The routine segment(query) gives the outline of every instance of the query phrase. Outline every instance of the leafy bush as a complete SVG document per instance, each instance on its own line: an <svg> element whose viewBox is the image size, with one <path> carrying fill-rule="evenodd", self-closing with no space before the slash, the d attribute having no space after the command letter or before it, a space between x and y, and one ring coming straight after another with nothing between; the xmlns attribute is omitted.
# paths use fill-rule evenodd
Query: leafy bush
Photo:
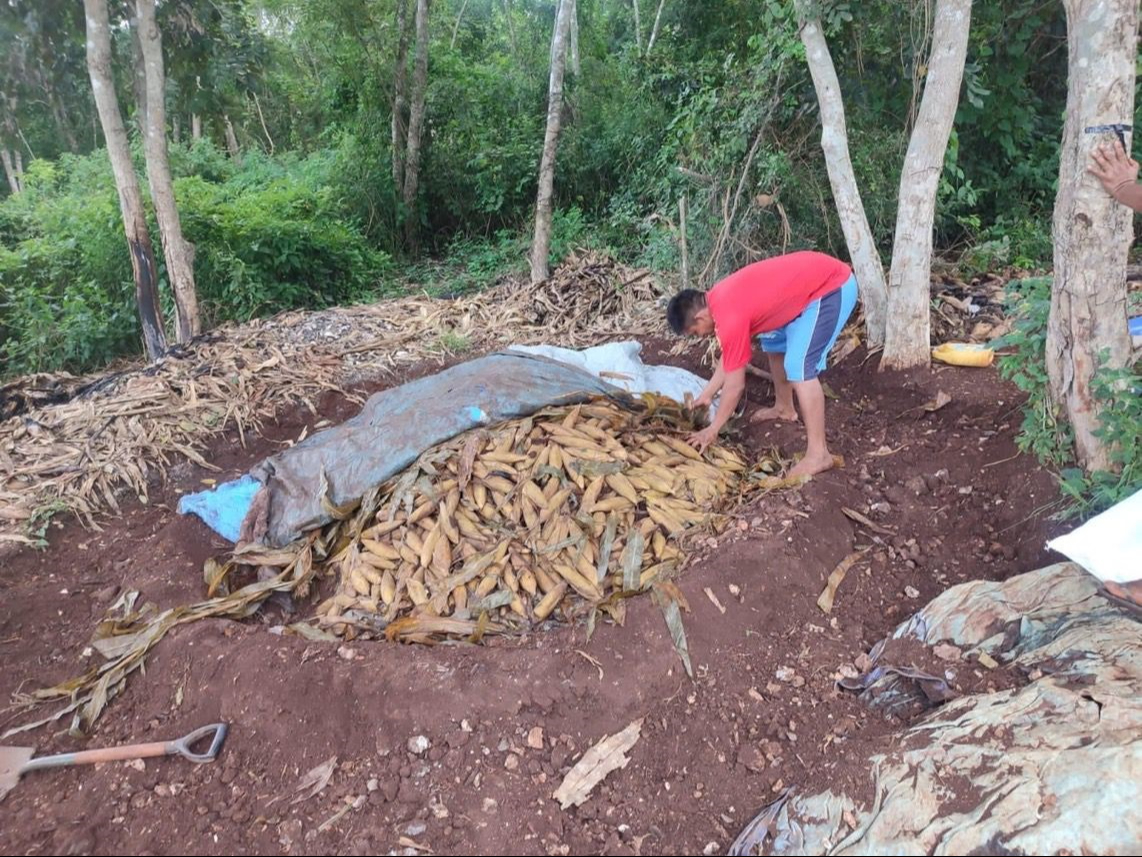
<svg viewBox="0 0 1142 857"><path fill-rule="evenodd" d="M1085 516L1096 513L1142 489L1142 377L1137 368L1117 370L1101 369L1092 381L1092 394L1101 407L1100 426L1094 433L1110 446L1113 470L1088 474L1073 465L1073 431L1050 400L1046 363L1046 332L1050 306L1051 278L1041 277L1012 282L1009 310L1016 318L1012 332L996 343L1014 349L1012 354L1000 358L999 371L1028 396L1018 445L1021 450L1035 455L1040 461L1058 471L1058 480L1067 504L1060 516Z"/></svg>

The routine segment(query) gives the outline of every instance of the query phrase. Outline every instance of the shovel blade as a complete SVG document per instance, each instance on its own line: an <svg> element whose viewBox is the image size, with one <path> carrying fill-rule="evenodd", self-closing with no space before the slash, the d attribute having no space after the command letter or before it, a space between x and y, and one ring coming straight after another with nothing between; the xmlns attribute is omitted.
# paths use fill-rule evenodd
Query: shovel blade
<svg viewBox="0 0 1142 857"><path fill-rule="evenodd" d="M21 772L24 766L34 755L34 748L22 747L0 747L0 802L18 784Z"/></svg>

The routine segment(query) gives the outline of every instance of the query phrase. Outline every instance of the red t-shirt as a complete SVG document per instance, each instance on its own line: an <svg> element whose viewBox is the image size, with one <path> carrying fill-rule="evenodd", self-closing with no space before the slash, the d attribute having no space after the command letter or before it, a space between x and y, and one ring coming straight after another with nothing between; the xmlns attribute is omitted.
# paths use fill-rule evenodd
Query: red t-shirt
<svg viewBox="0 0 1142 857"><path fill-rule="evenodd" d="M800 315L809 304L841 287L851 275L851 268L843 262L828 255L813 251L800 251L756 262L743 268L718 282L707 294L707 302L721 347L724 371L728 373L744 367L751 360L753 336L779 329Z"/></svg>

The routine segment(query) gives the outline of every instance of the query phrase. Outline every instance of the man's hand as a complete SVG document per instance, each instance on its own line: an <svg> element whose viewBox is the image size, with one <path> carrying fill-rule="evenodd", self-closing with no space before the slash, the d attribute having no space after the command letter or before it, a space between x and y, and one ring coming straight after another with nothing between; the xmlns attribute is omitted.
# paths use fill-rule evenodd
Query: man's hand
<svg viewBox="0 0 1142 857"><path fill-rule="evenodd" d="M691 402L691 407L694 409L711 406L713 394L703 393Z"/></svg>
<svg viewBox="0 0 1142 857"><path fill-rule="evenodd" d="M706 448L716 440L718 432L717 427L711 426L694 433L687 438L687 442L699 450L699 452L704 452Z"/></svg>
<svg viewBox="0 0 1142 857"><path fill-rule="evenodd" d="M1116 142L1111 146L1097 147L1092 153L1093 164L1087 170L1098 179L1109 194L1117 198L1117 193L1125 186L1132 186L1137 180L1139 169L1139 163L1127 155L1120 142Z"/></svg>

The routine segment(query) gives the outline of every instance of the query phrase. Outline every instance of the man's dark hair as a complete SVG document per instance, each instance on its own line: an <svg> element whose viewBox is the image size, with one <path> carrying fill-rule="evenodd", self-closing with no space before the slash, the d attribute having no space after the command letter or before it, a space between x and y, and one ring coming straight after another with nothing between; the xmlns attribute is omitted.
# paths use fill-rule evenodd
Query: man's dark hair
<svg viewBox="0 0 1142 857"><path fill-rule="evenodd" d="M704 292L692 289L684 289L676 294L668 303L666 314L668 323L675 334L683 334L692 321L695 314L706 306L706 297Z"/></svg>

